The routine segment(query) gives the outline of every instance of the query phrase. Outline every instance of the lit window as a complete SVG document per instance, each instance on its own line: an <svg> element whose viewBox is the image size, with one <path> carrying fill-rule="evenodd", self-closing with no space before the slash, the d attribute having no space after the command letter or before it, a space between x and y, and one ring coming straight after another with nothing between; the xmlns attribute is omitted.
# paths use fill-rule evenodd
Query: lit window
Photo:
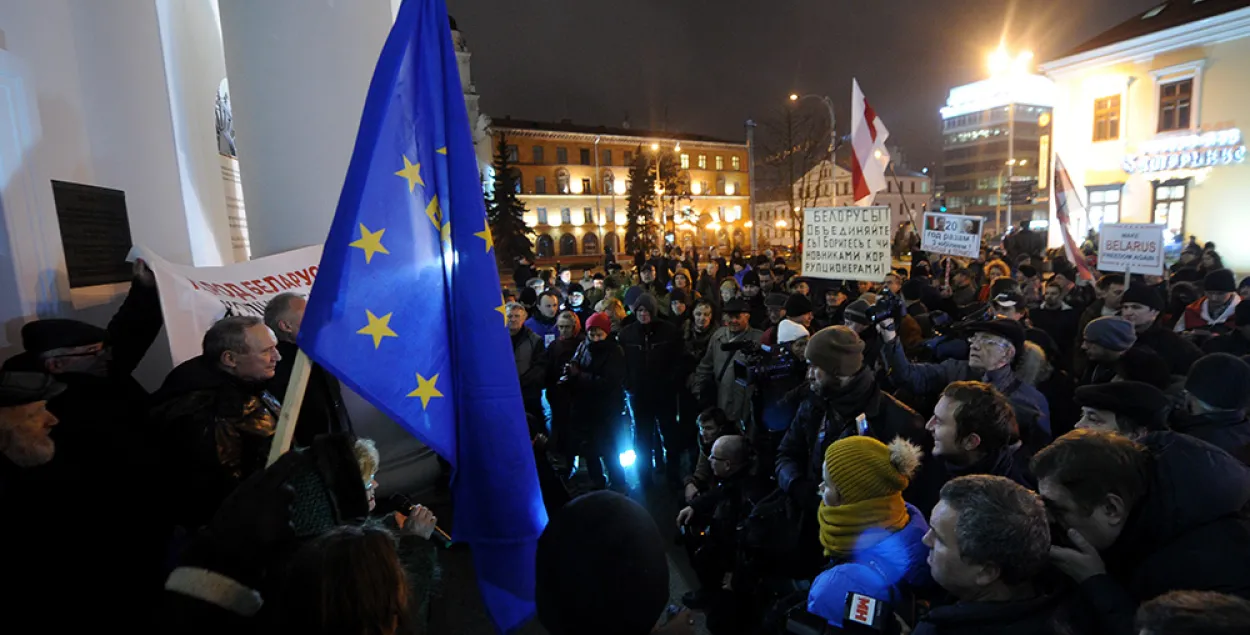
<svg viewBox="0 0 1250 635"><path fill-rule="evenodd" d="M707 159L706 155L698 155L697 163L698 169L707 169Z"/></svg>
<svg viewBox="0 0 1250 635"><path fill-rule="evenodd" d="M1155 184L1152 223L1165 225L1165 244L1179 239L1183 235L1184 221L1187 200L1188 180L1180 180Z"/></svg>
<svg viewBox="0 0 1250 635"><path fill-rule="evenodd" d="M1160 92L1158 122L1158 132L1181 130L1186 130L1190 128L1191 113L1193 93L1193 78L1160 85Z"/></svg>
<svg viewBox="0 0 1250 635"><path fill-rule="evenodd" d="M1094 100L1094 119L1093 142L1111 140L1119 139L1120 105L1120 95L1115 95Z"/></svg>
<svg viewBox="0 0 1250 635"><path fill-rule="evenodd" d="M690 163L689 155L684 153L680 155L680 165L681 169L689 169Z"/></svg>
<svg viewBox="0 0 1250 635"><path fill-rule="evenodd" d="M536 209L538 224L543 225L548 224L548 220L547 209L542 207Z"/></svg>
<svg viewBox="0 0 1250 635"><path fill-rule="evenodd" d="M740 157L734 155L731 159L732 170L736 171L740 171L741 167L740 162Z"/></svg>
<svg viewBox="0 0 1250 635"><path fill-rule="evenodd" d="M591 183L591 179L587 178L582 178L582 193L588 194L592 193Z"/></svg>
<svg viewBox="0 0 1250 635"><path fill-rule="evenodd" d="M724 169L724 160L723 156L715 156L715 169L719 171Z"/></svg>
<svg viewBox="0 0 1250 635"><path fill-rule="evenodd" d="M1099 186L1088 188L1090 228L1099 232L1103 223L1115 223L1119 222L1120 213L1121 185Z"/></svg>
<svg viewBox="0 0 1250 635"><path fill-rule="evenodd" d="M571 224L571 210L568 208L561 208L561 220L562 224Z"/></svg>

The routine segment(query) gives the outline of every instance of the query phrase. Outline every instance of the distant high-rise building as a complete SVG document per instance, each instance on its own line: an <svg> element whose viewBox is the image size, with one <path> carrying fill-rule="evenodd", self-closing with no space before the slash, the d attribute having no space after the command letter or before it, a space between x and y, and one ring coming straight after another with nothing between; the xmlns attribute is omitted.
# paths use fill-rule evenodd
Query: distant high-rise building
<svg viewBox="0 0 1250 635"><path fill-rule="evenodd" d="M1022 220L1046 222L1051 163L1051 121L1055 90L1052 82L1045 77L1025 72L1013 72L955 88L950 91L946 106L941 109L943 124L943 159L939 185L944 192L945 204L949 212L985 216L998 234Z"/></svg>

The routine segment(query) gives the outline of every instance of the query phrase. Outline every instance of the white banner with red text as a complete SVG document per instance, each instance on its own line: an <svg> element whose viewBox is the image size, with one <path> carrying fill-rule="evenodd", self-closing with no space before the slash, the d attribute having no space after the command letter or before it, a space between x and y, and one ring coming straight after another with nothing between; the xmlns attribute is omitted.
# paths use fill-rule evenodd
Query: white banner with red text
<svg viewBox="0 0 1250 635"><path fill-rule="evenodd" d="M269 301L280 293L290 292L306 295L310 292L317 273L323 247L315 245L266 257L220 267L196 267L173 264L162 258L149 248L137 246L131 254L143 259L154 272L173 360L175 366L200 354L203 335L215 322L228 315L250 315L260 317Z"/></svg>

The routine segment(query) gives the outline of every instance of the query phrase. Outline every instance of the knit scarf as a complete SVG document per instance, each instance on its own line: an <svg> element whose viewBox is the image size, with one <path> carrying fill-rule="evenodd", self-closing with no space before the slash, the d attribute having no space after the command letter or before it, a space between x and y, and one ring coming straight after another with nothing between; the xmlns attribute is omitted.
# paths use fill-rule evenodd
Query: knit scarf
<svg viewBox="0 0 1250 635"><path fill-rule="evenodd" d="M827 556L850 557L858 547L862 549L872 545L859 543L861 535L871 530L882 530L874 543L905 527L910 519L901 492L886 496L869 499L854 503L830 507L822 504L819 509L820 539Z"/></svg>

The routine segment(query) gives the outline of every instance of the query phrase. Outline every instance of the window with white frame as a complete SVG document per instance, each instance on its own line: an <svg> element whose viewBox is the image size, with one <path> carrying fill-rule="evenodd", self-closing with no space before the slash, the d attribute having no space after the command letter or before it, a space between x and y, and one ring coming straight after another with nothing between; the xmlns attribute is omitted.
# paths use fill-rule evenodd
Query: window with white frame
<svg viewBox="0 0 1250 635"><path fill-rule="evenodd" d="M1099 232L1103 223L1118 223L1120 216L1120 207L1122 188L1121 184L1093 186L1087 188L1090 229Z"/></svg>
<svg viewBox="0 0 1250 635"><path fill-rule="evenodd" d="M1164 244L1180 240L1183 234L1189 179L1155 182L1153 197L1153 212L1152 223L1165 225Z"/></svg>

